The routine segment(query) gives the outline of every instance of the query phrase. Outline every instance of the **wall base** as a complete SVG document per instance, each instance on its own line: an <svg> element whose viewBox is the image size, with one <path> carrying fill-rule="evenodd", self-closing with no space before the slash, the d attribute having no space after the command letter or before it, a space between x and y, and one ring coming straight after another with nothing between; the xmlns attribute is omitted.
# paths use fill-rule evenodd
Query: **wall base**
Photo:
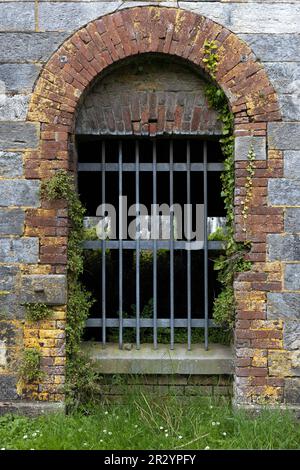
<svg viewBox="0 0 300 470"><path fill-rule="evenodd" d="M0 416L8 413L15 414L19 414L33 417L42 415L48 413L65 413L65 404L62 402L50 402L28 401L19 401L6 401L0 402Z"/></svg>

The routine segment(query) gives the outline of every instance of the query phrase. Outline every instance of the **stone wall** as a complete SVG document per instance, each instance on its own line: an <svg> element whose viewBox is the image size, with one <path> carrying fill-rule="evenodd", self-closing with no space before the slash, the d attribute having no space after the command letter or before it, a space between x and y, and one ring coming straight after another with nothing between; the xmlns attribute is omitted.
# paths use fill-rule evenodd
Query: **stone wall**
<svg viewBox="0 0 300 470"><path fill-rule="evenodd" d="M46 130L34 119L27 120L28 109L36 81L43 67L55 51L77 29L104 14L140 5L172 6L203 15L227 28L248 44L265 69L279 99L282 122L269 122L273 119L263 118L257 123L250 107L259 108L259 87L257 87L257 100L245 109L237 104L236 134L239 138L254 132L257 138L255 146L259 159L254 182L255 192L248 222L253 244L250 257L255 264L253 272L240 275L235 284L238 302L236 339L237 367L235 386L236 403L246 404L270 401L299 405L300 373L300 287L299 283L300 195L299 183L300 129L299 85L300 73L299 51L300 47L300 5L298 1L264 0L171 2L103 1L0 1L0 249L0 400L15 400L23 392L25 397L59 401L63 399L61 384L64 380L64 343L65 313L64 300L60 299L51 320L32 326L24 322L24 311L20 303L20 293L24 291L24 276L47 276L37 281L50 286L54 275L65 275L67 223L67 214L64 205L50 206L40 200L40 175L46 176L57 168L68 167L66 160L67 144L59 141L59 148L52 139L51 126ZM17 370L20 353L24 347L38 346L43 353L42 366L49 377L41 384L34 384L28 394L17 386ZM245 161L236 161L237 187L236 213L237 237L242 238L240 211L245 182ZM247 140L237 140L237 159L244 160L247 149ZM45 295L49 304L57 304L56 296L46 286ZM55 95L52 102L45 100L44 113L54 111ZM60 130L55 126L56 138L64 140L65 127L62 123ZM249 72L248 89L257 84ZM275 103L273 121L280 120ZM41 151L48 154L45 161L39 159ZM45 146L37 150L42 135ZM66 103L65 113L69 112L72 103ZM272 102L268 102L268 114L272 113ZM33 287L31 299L36 298L36 291ZM261 116L267 111L262 104Z"/></svg>

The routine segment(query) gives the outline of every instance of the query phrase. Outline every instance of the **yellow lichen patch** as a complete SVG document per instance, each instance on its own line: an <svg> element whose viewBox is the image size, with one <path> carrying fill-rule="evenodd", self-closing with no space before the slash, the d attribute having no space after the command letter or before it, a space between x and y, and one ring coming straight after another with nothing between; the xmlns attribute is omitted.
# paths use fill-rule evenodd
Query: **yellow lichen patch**
<svg viewBox="0 0 300 470"><path fill-rule="evenodd" d="M283 329L283 321L281 320L267 320L269 321L263 320L253 320L250 328L252 330L279 330Z"/></svg>
<svg viewBox="0 0 300 470"><path fill-rule="evenodd" d="M267 367L268 363L268 360L266 351L257 349L257 350L254 351L254 354L252 358L252 366L255 367Z"/></svg>
<svg viewBox="0 0 300 470"><path fill-rule="evenodd" d="M281 377L288 377L294 375L292 372L292 363L291 352L282 350L277 351L271 350L268 354L268 362L269 372L270 376Z"/></svg>

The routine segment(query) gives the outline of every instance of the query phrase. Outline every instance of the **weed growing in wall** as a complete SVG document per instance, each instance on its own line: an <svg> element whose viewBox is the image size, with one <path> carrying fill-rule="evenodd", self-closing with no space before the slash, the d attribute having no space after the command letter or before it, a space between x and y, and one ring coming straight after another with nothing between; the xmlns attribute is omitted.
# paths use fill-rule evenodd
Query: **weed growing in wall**
<svg viewBox="0 0 300 470"><path fill-rule="evenodd" d="M250 270L252 263L244 259L245 254L249 251L250 246L248 242L241 243L237 243L234 238L234 191L235 187L234 156L233 115L230 111L225 93L214 83L207 84L205 92L210 106L218 112L218 118L222 124L222 136L220 139L221 148L224 156L224 170L221 176L222 190L221 196L223 196L226 213L226 229L224 236L225 253L220 255L214 262L214 269L218 271L218 280L222 285L222 290L215 300L213 310L213 316L216 323L232 329L234 325L235 313L235 303L233 285L235 273ZM204 56L203 61L212 78L215 79L219 58L217 52L217 45L215 41L205 41L204 46ZM248 166L249 168L247 182L249 186L248 197L246 195L244 208L248 209L246 203L249 199L252 186L252 179L254 172L254 165L255 155L252 147L249 151Z"/></svg>
<svg viewBox="0 0 300 470"><path fill-rule="evenodd" d="M61 199L67 202L70 227L68 242L68 262L67 266L68 282L68 296L67 311L66 334L67 367L66 374L67 383L66 387L67 397L67 404L74 405L78 404L84 397L90 400L91 394L87 390L94 387L95 375L91 366L87 358L80 353L80 343L89 311L94 301L93 300L90 293L85 289L80 280L80 276L83 271L83 254L82 241L84 237L83 217L85 212L78 195L73 176L63 170L60 170L42 185L42 193L43 197L49 200L54 200ZM82 389L82 384L86 385Z"/></svg>
<svg viewBox="0 0 300 470"><path fill-rule="evenodd" d="M42 380L45 374L40 370L40 363L41 355L38 349L34 348L29 349L25 349L22 359L21 364L19 371L20 378L27 383Z"/></svg>
<svg viewBox="0 0 300 470"><path fill-rule="evenodd" d="M52 315L53 311L49 306L43 303L24 303L26 319L32 322L37 321L43 320L50 317Z"/></svg>

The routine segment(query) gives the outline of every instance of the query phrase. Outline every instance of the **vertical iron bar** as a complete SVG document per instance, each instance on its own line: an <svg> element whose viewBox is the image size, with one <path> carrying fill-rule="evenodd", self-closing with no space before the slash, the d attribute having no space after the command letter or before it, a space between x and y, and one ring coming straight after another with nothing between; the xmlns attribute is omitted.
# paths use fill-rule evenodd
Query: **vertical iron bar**
<svg viewBox="0 0 300 470"><path fill-rule="evenodd" d="M207 171L207 142L204 142L203 147L203 179L204 201L204 306L205 328L205 350L208 350L208 252L207 229Z"/></svg>
<svg viewBox="0 0 300 470"><path fill-rule="evenodd" d="M188 350L191 350L192 333L191 324L191 264L191 251L189 247L188 247L187 254L187 305L188 327ZM187 212L188 242L188 246L189 246L191 235L191 228L192 230L191 223L192 223L191 216L191 190L190 167L190 141L187 141L187 159L186 157L187 165Z"/></svg>
<svg viewBox="0 0 300 470"><path fill-rule="evenodd" d="M157 227L158 218L157 207L156 208L157 202L157 156L156 141L153 141L153 204L154 208L153 219L153 230L154 234L153 247L153 338L154 348L157 349L157 238L156 238L159 231L159 222ZM152 229L152 223L151 225L151 231Z"/></svg>
<svg viewBox="0 0 300 470"><path fill-rule="evenodd" d="M122 153L122 143L123 142L119 141L118 156L118 161L119 183L119 348L122 349L123 343L123 310L122 312L123 306L123 240L122 242L123 234L123 228L122 205L122 201L121 199L123 190L122 183L122 163L123 158Z"/></svg>
<svg viewBox="0 0 300 470"><path fill-rule="evenodd" d="M135 170L136 176L135 180L136 190L136 348L140 350L140 215L139 198L140 200L139 191L139 143L137 139L135 146Z"/></svg>
<svg viewBox="0 0 300 470"><path fill-rule="evenodd" d="M169 156L170 171L169 175L170 183L170 189L169 187L170 193L169 197L170 199L170 324L171 328L170 341L170 349L173 350L174 348L174 223L173 200L173 140L170 141Z"/></svg>
<svg viewBox="0 0 300 470"><path fill-rule="evenodd" d="M106 342L106 247L105 236L102 241L102 345L105 346ZM101 173L102 181L102 204L105 204L105 165L106 158L105 151L106 150L105 145L105 141L102 141L102 175Z"/></svg>

